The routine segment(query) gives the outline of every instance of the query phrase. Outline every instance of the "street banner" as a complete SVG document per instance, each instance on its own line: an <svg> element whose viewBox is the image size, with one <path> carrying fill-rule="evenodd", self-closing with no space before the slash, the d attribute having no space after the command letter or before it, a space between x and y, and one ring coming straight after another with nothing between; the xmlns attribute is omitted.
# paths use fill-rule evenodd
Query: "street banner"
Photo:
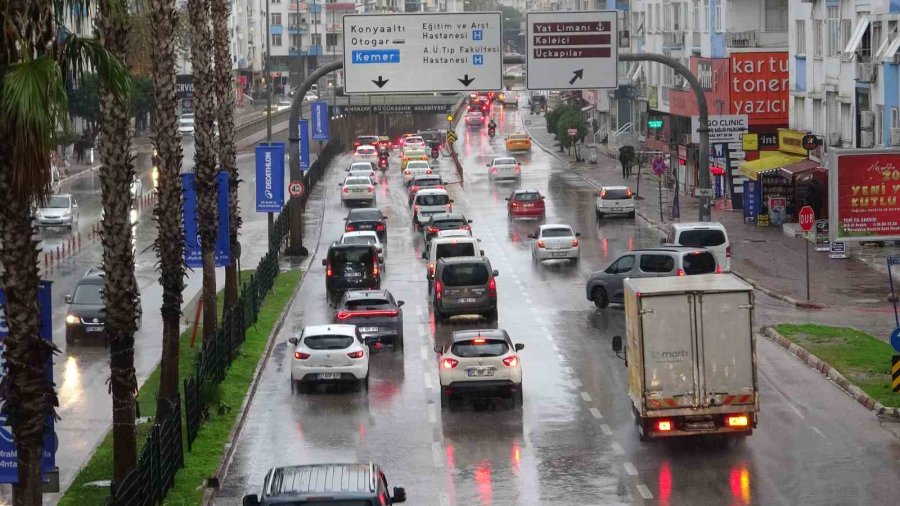
<svg viewBox="0 0 900 506"><path fill-rule="evenodd" d="M326 101L311 102L312 130L312 140L321 141L329 141L329 123L330 119L328 111L328 105Z"/></svg>
<svg viewBox="0 0 900 506"><path fill-rule="evenodd" d="M743 183L743 214L745 223L752 223L756 221L760 213L762 201L761 198L761 182L747 179Z"/></svg>
<svg viewBox="0 0 900 506"><path fill-rule="evenodd" d="M7 418L4 413L0 418L0 483L18 483L17 451L11 428L7 423ZM39 336L49 342L52 342L52 310L51 281L40 281L38 289L38 304L40 316L40 323ZM41 471L42 479L46 480L46 474L54 471L56 467L55 456L58 445L53 417L49 416L46 421L41 462ZM6 318L6 298L5 291L0 287L0 381L5 376L6 372L5 360L6 356L5 340L9 334L9 328ZM53 367L51 358L45 368L48 381L53 381ZM1 413L6 399L0 398L0 411Z"/></svg>
<svg viewBox="0 0 900 506"><path fill-rule="evenodd" d="M284 161L285 143L260 143L255 150L256 184L256 212L280 212L284 205L284 174L285 166Z"/></svg>
<svg viewBox="0 0 900 506"><path fill-rule="evenodd" d="M299 166L303 171L304 173L307 172L311 165L309 150L310 139L309 134L309 124L308 120L302 119L299 122Z"/></svg>
<svg viewBox="0 0 900 506"><path fill-rule="evenodd" d="M197 198L195 184L195 173L182 174L183 191L184 219L184 231L185 237L184 252L186 265L191 268L202 267L202 254L197 216ZM218 222L215 253L215 265L219 267L229 265L231 253L230 249L228 192L229 176L227 172L223 171L217 175L217 186Z"/></svg>
<svg viewBox="0 0 900 506"><path fill-rule="evenodd" d="M883 241L900 240L900 170L900 150L858 150L835 150L830 153L828 162L830 223L829 232L831 241Z"/></svg>

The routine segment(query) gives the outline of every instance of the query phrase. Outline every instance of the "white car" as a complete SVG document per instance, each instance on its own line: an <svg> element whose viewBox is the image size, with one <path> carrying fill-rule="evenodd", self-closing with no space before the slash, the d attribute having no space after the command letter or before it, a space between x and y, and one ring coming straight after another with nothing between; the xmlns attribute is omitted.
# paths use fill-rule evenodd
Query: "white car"
<svg viewBox="0 0 900 506"><path fill-rule="evenodd" d="M514 407L521 407L523 399L521 361L518 354L525 346L520 343L514 344L505 330L499 329L483 329L481 330L465 330L453 332L447 346L435 346L435 351L438 355L438 364L442 409L448 409L452 400L457 397L470 396L476 398L487 398L506 397L511 399Z"/></svg>
<svg viewBox="0 0 900 506"><path fill-rule="evenodd" d="M134 201L139 198L143 195L143 184L140 178L136 175L134 175L132 182L130 186L130 194L133 202Z"/></svg>
<svg viewBox="0 0 900 506"><path fill-rule="evenodd" d="M432 170L428 161L420 160L409 160L403 172L403 180L406 187L410 184L414 177L424 175L432 174Z"/></svg>
<svg viewBox="0 0 900 506"><path fill-rule="evenodd" d="M362 145L357 147L352 158L354 162L369 162L374 165L378 163L378 151L373 145Z"/></svg>
<svg viewBox="0 0 900 506"><path fill-rule="evenodd" d="M370 162L353 162L347 170L349 176L357 176L368 177L374 181L376 180L376 173L374 168Z"/></svg>
<svg viewBox="0 0 900 506"><path fill-rule="evenodd" d="M429 220L432 214L452 211L452 205L453 201L446 190L442 189L423 189L417 192L413 202L414 222L419 225Z"/></svg>
<svg viewBox="0 0 900 506"><path fill-rule="evenodd" d="M311 90L306 93L303 100L305 102L309 102L316 101L319 99L318 95Z"/></svg>
<svg viewBox="0 0 900 506"><path fill-rule="evenodd" d="M368 391L369 367L369 351L362 336L355 325L334 324L330 325L317 325L305 327L299 337L291 337L288 341L294 347L291 365L291 381L296 390L301 391L308 385L354 382Z"/></svg>
<svg viewBox="0 0 900 506"><path fill-rule="evenodd" d="M731 256L731 247L726 228L720 222L680 222L672 225L667 238L662 241L673 246L703 247L711 251L715 255L717 263L724 272L730 272Z"/></svg>
<svg viewBox="0 0 900 506"><path fill-rule="evenodd" d="M556 259L567 260L577 263L580 255L579 238L581 234L573 231L569 225L551 224L549 225L541 225L535 233L529 234L529 238L533 239L531 251L533 262Z"/></svg>
<svg viewBox="0 0 900 506"><path fill-rule="evenodd" d="M351 232L345 232L342 236L339 242L341 244L373 244L376 248L378 254L379 262L383 264L385 260L384 246L380 239L375 231L355 231Z"/></svg>
<svg viewBox="0 0 900 506"><path fill-rule="evenodd" d="M404 150L419 150L417 149L427 150L427 144L423 138L419 136L410 136L405 139L403 146Z"/></svg>
<svg viewBox="0 0 900 506"><path fill-rule="evenodd" d="M179 123L178 130L181 135L193 135L195 130L195 122L193 114L183 114L179 119Z"/></svg>
<svg viewBox="0 0 900 506"><path fill-rule="evenodd" d="M367 177L357 176L346 177L343 183L337 183L342 187L341 192L341 200L344 204L355 201L367 201L373 206L376 200L375 187L377 184Z"/></svg>
<svg viewBox="0 0 900 506"><path fill-rule="evenodd" d="M493 159L491 163L487 164L489 171L489 178L491 182L501 179L521 179L521 166L515 157L499 157Z"/></svg>
<svg viewBox="0 0 900 506"><path fill-rule="evenodd" d="M597 194L596 199L596 215L599 220L608 215L627 215L633 218L635 215L635 203L632 192L628 186L603 186Z"/></svg>
<svg viewBox="0 0 900 506"><path fill-rule="evenodd" d="M77 226L80 215L77 202L75 198L72 194L56 194L49 197L44 205L36 209L34 217L35 224L39 227L66 227L73 231Z"/></svg>

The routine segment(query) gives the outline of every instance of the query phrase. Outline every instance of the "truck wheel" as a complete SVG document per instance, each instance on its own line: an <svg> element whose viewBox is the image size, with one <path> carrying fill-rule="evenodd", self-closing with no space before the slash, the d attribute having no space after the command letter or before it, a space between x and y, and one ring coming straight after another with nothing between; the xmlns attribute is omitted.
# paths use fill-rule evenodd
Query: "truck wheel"
<svg viewBox="0 0 900 506"><path fill-rule="evenodd" d="M602 309L606 308L609 304L608 296L603 288L599 287L595 287L592 292L592 299L596 307Z"/></svg>

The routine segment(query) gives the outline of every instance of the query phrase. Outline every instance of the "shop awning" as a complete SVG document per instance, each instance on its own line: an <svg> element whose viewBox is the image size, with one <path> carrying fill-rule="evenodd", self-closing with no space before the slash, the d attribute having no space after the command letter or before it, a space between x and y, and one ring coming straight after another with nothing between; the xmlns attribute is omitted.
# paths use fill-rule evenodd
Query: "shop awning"
<svg viewBox="0 0 900 506"><path fill-rule="evenodd" d="M753 180L758 179L759 173L771 170L775 170L807 159L801 156L791 155L780 153L774 155L751 161L746 161L740 164L739 168L742 174Z"/></svg>
<svg viewBox="0 0 900 506"><path fill-rule="evenodd" d="M825 170L820 163L809 159L804 159L795 163L776 169L780 175L791 180L796 175L805 172L820 170L824 171Z"/></svg>

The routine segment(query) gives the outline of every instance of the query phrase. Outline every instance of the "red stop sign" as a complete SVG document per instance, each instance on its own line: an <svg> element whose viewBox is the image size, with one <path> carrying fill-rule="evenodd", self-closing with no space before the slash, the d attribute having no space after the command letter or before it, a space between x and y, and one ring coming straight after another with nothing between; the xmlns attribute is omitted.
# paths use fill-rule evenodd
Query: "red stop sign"
<svg viewBox="0 0 900 506"><path fill-rule="evenodd" d="M801 228L805 233L811 230L815 222L815 214L813 210L810 206L804 206L800 211L798 217L798 221Z"/></svg>

